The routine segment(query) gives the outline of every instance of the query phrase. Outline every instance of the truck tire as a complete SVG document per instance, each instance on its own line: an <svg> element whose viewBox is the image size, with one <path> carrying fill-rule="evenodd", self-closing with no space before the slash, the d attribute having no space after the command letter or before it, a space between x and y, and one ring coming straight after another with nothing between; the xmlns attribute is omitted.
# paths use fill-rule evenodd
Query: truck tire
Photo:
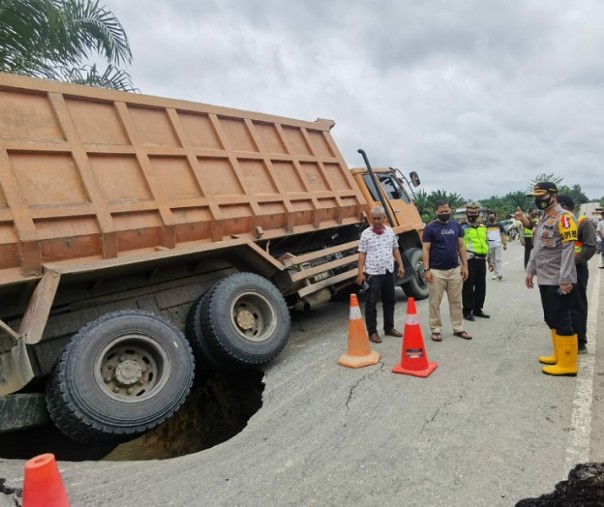
<svg viewBox="0 0 604 507"><path fill-rule="evenodd" d="M221 360L221 356L213 350L212 344L204 334L202 330L202 322L203 306L213 288L203 294L192 304L187 317L185 334L190 344L194 354L197 366L197 375L198 379L208 370L221 371L225 371L224 359Z"/></svg>
<svg viewBox="0 0 604 507"><path fill-rule="evenodd" d="M171 417L180 407L190 392L194 376L194 360L190 346L182 334L172 323L160 316L137 310L124 310L106 314L83 327L69 342L57 364L47 385L46 400L51 419L64 434L78 442L122 441L139 435L157 426Z"/></svg>
<svg viewBox="0 0 604 507"><path fill-rule="evenodd" d="M24 393L22 394L16 394L0 397L0 433L16 430L42 426L50 423L49 415L46 406L44 394L38 393Z"/></svg>
<svg viewBox="0 0 604 507"><path fill-rule="evenodd" d="M273 284L261 276L250 273L237 273L219 281L204 300L201 309L201 330L215 356L225 368L231 369L235 366L255 366L267 363L276 357L286 345L289 334L291 322L288 308L284 298Z"/></svg>
<svg viewBox="0 0 604 507"><path fill-rule="evenodd" d="M418 248L414 248L408 256L408 259L414 271L414 276L410 281L402 285L403 291L407 297L412 297L417 300L427 299L429 292L429 286L425 280L424 275L424 269L422 257L422 251Z"/></svg>

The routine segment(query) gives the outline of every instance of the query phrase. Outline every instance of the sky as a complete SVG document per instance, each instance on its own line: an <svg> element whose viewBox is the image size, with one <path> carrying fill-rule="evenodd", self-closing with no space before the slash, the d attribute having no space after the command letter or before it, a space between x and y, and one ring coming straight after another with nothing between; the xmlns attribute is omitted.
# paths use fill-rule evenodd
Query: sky
<svg viewBox="0 0 604 507"><path fill-rule="evenodd" d="M349 167L364 165L357 149L365 149L372 166L395 166L404 172L417 171L427 194L440 189L473 200L525 190L537 175L552 174L568 186L578 185L591 200L604 196L604 3L600 0L128 0L100 0L123 24L133 53L133 63L126 68L141 93L255 111L311 121L325 117L337 122L331 133Z"/></svg>

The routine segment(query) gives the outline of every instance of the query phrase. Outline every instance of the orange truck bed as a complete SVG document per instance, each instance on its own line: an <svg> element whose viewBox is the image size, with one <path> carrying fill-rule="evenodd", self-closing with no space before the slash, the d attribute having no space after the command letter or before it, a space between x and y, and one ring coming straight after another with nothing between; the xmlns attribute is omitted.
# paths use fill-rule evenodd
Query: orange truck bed
<svg viewBox="0 0 604 507"><path fill-rule="evenodd" d="M152 257L156 252L211 248L211 244L272 239L285 235L358 222L365 202L329 132L334 122L322 119L308 122L227 108L23 77L0 73L0 286L38 277L47 263L74 263L92 269L99 260L133 260Z"/></svg>

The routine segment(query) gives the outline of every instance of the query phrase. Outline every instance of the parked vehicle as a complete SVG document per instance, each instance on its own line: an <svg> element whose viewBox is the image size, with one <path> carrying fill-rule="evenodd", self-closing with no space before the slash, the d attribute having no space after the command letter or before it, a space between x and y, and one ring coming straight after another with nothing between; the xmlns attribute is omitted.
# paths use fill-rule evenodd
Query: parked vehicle
<svg viewBox="0 0 604 507"><path fill-rule="evenodd" d="M37 425L49 416L62 433L81 442L109 439L123 440L145 432L171 417L188 397L196 369L234 370L266 364L286 346L290 325L289 307L298 302L310 307L349 287L356 280L358 238L373 205L382 204L397 235L408 275L400 282L406 294L421 300L429 294L423 275L420 234L423 226L400 171L392 168L371 168L365 154L366 167L349 170L330 133L335 122L323 119L309 122L241 110L10 75L0 74L0 373L0 432ZM416 173L409 174L412 183L420 184Z"/></svg>
<svg viewBox="0 0 604 507"><path fill-rule="evenodd" d="M514 221L515 220L508 219L501 221L501 225L502 225L507 236L510 241L517 239L519 232Z"/></svg>

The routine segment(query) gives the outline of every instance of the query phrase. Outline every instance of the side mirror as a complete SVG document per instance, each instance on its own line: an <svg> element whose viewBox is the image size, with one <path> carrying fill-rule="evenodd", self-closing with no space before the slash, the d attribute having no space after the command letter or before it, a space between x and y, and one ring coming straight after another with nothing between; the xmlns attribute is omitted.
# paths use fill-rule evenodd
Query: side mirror
<svg viewBox="0 0 604 507"><path fill-rule="evenodd" d="M418 187L421 183L420 179L418 175L415 171L411 171L413 172L410 172L410 176L411 182L412 182L414 187Z"/></svg>

